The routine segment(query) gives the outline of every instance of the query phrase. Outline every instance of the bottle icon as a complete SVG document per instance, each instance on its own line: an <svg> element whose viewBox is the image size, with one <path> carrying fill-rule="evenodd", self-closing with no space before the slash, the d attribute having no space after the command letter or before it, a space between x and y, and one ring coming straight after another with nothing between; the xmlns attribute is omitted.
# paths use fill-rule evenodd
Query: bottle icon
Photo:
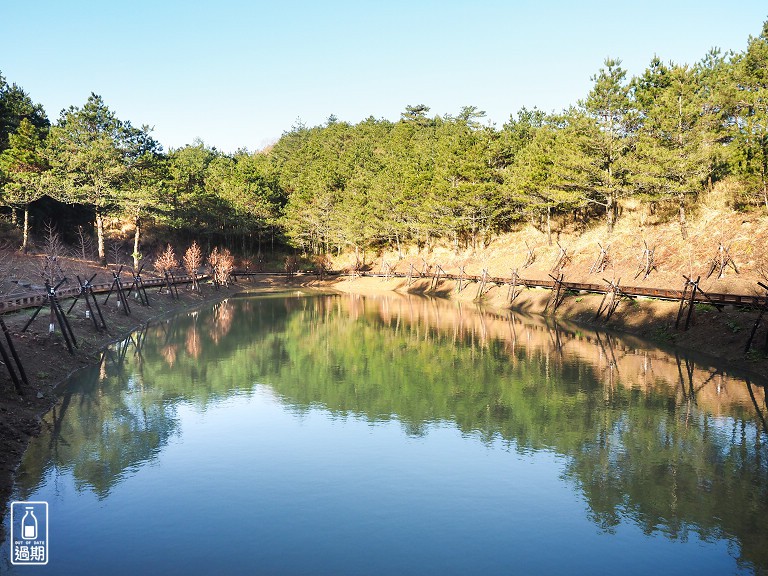
<svg viewBox="0 0 768 576"><path fill-rule="evenodd" d="M25 507L26 511L22 519L22 538L29 540L36 540L38 531L37 519L34 514L34 507Z"/></svg>

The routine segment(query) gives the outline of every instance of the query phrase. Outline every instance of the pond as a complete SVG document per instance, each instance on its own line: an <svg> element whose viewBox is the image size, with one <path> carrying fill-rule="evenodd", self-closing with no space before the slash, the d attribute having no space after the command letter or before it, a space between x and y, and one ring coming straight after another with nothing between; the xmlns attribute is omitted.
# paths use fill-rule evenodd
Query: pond
<svg viewBox="0 0 768 576"><path fill-rule="evenodd" d="M45 418L42 435L32 441L20 467L13 500L48 502L48 564L34 567L12 565L8 535L0 553L0 572L14 574L188 574L486 574L625 573L764 574L768 572L768 447L765 388L678 354L669 354L642 343L446 301L393 295L372 297L288 292L235 298L152 325L108 350L99 365L80 373L63 390L60 402Z"/></svg>

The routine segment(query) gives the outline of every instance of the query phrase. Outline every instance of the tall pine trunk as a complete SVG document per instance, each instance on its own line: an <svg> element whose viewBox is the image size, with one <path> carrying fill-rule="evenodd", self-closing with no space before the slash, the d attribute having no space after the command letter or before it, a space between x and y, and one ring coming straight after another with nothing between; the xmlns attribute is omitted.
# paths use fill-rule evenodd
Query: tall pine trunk
<svg viewBox="0 0 768 576"><path fill-rule="evenodd" d="M607 231L610 235L614 230L616 210L615 207L615 200L613 192L606 195L606 215Z"/></svg>
<svg viewBox="0 0 768 576"><path fill-rule="evenodd" d="M684 201L685 197L683 193L678 193L679 207L679 221L681 230L681 234L683 239L687 239L687 229L686 222L685 205Z"/></svg>
<svg viewBox="0 0 768 576"><path fill-rule="evenodd" d="M139 251L140 243L140 219L136 217L135 222L134 244L133 255L132 253L134 270L138 271L139 267L139 263L140 255Z"/></svg>
<svg viewBox="0 0 768 576"><path fill-rule="evenodd" d="M28 251L28 247L29 225L29 209L28 205L25 205L24 210L23 233L22 247L22 251L25 255Z"/></svg>
<svg viewBox="0 0 768 576"><path fill-rule="evenodd" d="M107 265L104 237L104 221L103 216L97 207L95 216L96 218L97 240L97 248L100 265L105 266Z"/></svg>

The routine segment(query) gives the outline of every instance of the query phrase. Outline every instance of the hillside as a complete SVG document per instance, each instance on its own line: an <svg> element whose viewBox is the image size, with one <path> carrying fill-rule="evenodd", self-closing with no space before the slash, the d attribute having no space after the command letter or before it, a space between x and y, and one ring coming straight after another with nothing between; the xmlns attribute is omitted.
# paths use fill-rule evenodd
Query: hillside
<svg viewBox="0 0 768 576"><path fill-rule="evenodd" d="M365 258L372 271L379 272L384 261L396 271L407 273L411 264L420 272L426 262L430 268L439 264L447 273L458 274L463 266L466 274L480 275L485 268L491 276L510 277L512 269L525 279L546 279L553 270L562 248L567 250L569 261L562 271L566 280L576 282L602 283L604 279L620 281L621 285L682 289L686 276L695 279L700 276L700 287L706 292L762 294L756 282L768 283L768 218L763 210L740 212L727 209L725 195L714 192L703 200L697 211L689 215L687 222L688 239L682 239L679 224L669 212L643 216L640 205L625 205L612 234L607 234L604 223L596 222L586 230L579 230L572 224L553 222L552 244L548 245L546 231L530 224L522 226L516 231L495 237L484 246L455 250L450 246L439 245L428 251L412 246L403 251L401 259L393 249ZM728 264L720 276L719 267L708 276L714 260L720 258L720 245L727 249L735 266ZM641 273L645 247L654 250L655 269L645 279ZM334 268L350 270L354 267L354 254L346 254L333 260ZM607 249L609 262L602 272L589 272L600 255L601 246ZM534 262L525 267L529 249L533 251Z"/></svg>
<svg viewBox="0 0 768 576"><path fill-rule="evenodd" d="M553 243L549 246L545 232L529 224L516 231L493 238L485 247L457 251L445 246L437 246L428 251L411 247L399 258L397 252L389 251L367 257L366 267L377 273L388 267L406 275L412 264L415 271L434 271L438 265L448 274L459 274L463 266L466 275L481 275L484 268L492 276L509 278L514 269L523 278L532 280L549 279L563 247L570 259L561 270L565 281L605 285L604 280L619 282L622 287L640 287L682 290L687 278L700 279L699 286L706 293L762 295L766 292L757 283L768 284L768 219L763 211L739 212L726 209L723 195L715 192L704 199L697 212L690 214L687 223L688 238L683 240L678 222L668 214L644 215L626 205L613 232L609 236L602 224L580 231L559 221L553 225ZM594 317L602 300L601 295L579 294L566 298L555 314L559 317L632 333L664 345L677 345L706 354L758 374L768 374L768 354L762 349L766 339L767 317L756 334L751 352L745 355L744 348L758 314L757 310L728 307L722 312L709 305L696 305L690 330L674 327L679 307L678 302L643 299L621 302L609 322ZM489 305L543 314L550 294L548 290L525 290L510 304L508 287L492 285L482 298ZM393 279L388 282L360 283L355 289L388 289L422 291L429 290L430 281L415 282L408 288L404 279ZM455 282L446 281L437 289L438 294L465 299L476 299L478 289L476 283L458 293ZM654 267L646 278L642 271L645 245L654 250ZM333 261L335 267L349 271L354 268L354 254L345 254ZM600 256L601 246L608 250L608 263L603 271L591 270ZM524 267L530 250L534 253L534 262ZM720 275L721 263L727 264Z"/></svg>

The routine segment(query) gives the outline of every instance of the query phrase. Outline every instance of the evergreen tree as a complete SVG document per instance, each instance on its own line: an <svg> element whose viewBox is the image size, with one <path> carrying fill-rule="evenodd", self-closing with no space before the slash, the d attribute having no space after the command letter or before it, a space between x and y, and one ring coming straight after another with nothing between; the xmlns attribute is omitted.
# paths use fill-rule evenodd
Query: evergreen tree
<svg viewBox="0 0 768 576"><path fill-rule="evenodd" d="M431 189L434 174L435 122L429 122L425 121L402 120L391 127L382 146L382 169L375 177L372 187L372 212L380 219L381 235L402 254L403 241L415 238L421 234L426 238L429 234L438 234L439 206L435 204Z"/></svg>
<svg viewBox="0 0 768 576"><path fill-rule="evenodd" d="M698 83L698 95L701 101L702 113L700 122L708 165L708 185L728 174L730 161L733 156L733 137L728 127L733 117L731 113L735 85L732 81L733 75L733 65L717 48L713 48L695 67L695 73Z"/></svg>
<svg viewBox="0 0 768 576"><path fill-rule="evenodd" d="M505 173L505 190L507 201L511 204L513 211L521 215L529 215L533 221L540 216L545 216L548 243L552 244L552 233L551 218L553 213L568 211L585 204L586 198L582 190L562 176L563 151L567 149L570 129L561 118L553 117L536 127L528 126L524 133L525 144L520 146L516 152L513 165Z"/></svg>
<svg viewBox="0 0 768 576"><path fill-rule="evenodd" d="M678 203L681 233L686 238L686 199L698 193L709 170L709 164L705 142L705 126L702 120L702 103L695 71L687 66L673 65L669 67L656 65L636 89L640 118L634 159L633 182L636 190L652 200L676 199Z"/></svg>
<svg viewBox="0 0 768 576"><path fill-rule="evenodd" d="M168 156L169 185L166 189L168 196L166 200L169 207L167 213L167 222L176 229L191 231L197 235L211 236L222 231L222 218L223 202L217 195L215 187L206 185L209 166L219 154L215 149L209 148L200 140L195 140L193 144L171 151Z"/></svg>
<svg viewBox="0 0 768 576"><path fill-rule="evenodd" d="M597 75L592 77L594 85L583 104L585 114L593 122L582 133L581 147L585 157L581 168L588 179L587 185L591 188L591 201L604 204L608 233L612 232L617 212L617 201L627 190L627 164L625 160L629 145L630 106L629 97L629 87L626 82L626 71L620 66L621 60L608 58Z"/></svg>
<svg viewBox="0 0 768 576"><path fill-rule="evenodd" d="M503 208L502 198L498 191L499 177L493 166L494 141L497 136L493 128L481 126L478 120L486 115L473 107L464 107L457 118L447 117L436 126L436 148L433 186L430 191L434 206L438 208L440 228L439 233L453 237L456 246L462 237L476 248L478 236L486 238L496 226Z"/></svg>
<svg viewBox="0 0 768 576"><path fill-rule="evenodd" d="M732 87L730 106L731 113L730 132L733 139L733 146L735 169L750 189L754 190L768 210L768 21L766 21L759 37L749 37L747 50L736 58L732 70L733 78L728 84Z"/></svg>
<svg viewBox="0 0 768 576"><path fill-rule="evenodd" d="M375 203L373 197L376 178L384 166L384 161L381 146L391 125L387 122L379 122L371 117L355 126L351 127L348 136L348 140L341 158L347 178L333 221L333 226L338 228L340 244L354 248L357 262L364 261L367 249L382 237L381 219L375 211Z"/></svg>
<svg viewBox="0 0 768 576"><path fill-rule="evenodd" d="M338 245L341 241L333 224L332 219L343 194L347 178L346 168L340 160L343 153L348 125L344 123L335 123L325 128L319 127L307 131L286 170L281 176L282 185L289 190L283 221L287 236L307 251L314 254L326 253L333 245Z"/></svg>
<svg viewBox="0 0 768 576"><path fill-rule="evenodd" d="M536 108L529 110L524 106L517 113L517 118L511 115L508 121L503 126L494 144L494 167L502 171L513 163L516 155L532 141L536 132L545 122L546 114Z"/></svg>
<svg viewBox="0 0 768 576"><path fill-rule="evenodd" d="M27 118L22 118L17 131L9 136L9 147L0 154L0 171L7 182L4 187L2 198L3 205L22 210L24 215L23 222L22 250L25 254L28 248L29 228L29 204L40 198L48 191L51 184L48 172L49 168L39 131Z"/></svg>
<svg viewBox="0 0 768 576"><path fill-rule="evenodd" d="M83 204L94 208L98 256L102 265L106 265L104 230L104 220L107 214L118 207L119 191L127 172L127 166L125 161L126 127L107 106L99 95L92 94L81 108L72 107L63 111L57 124L51 130L49 138L50 161L55 174L59 181L63 199L69 202Z"/></svg>
<svg viewBox="0 0 768 576"><path fill-rule="evenodd" d="M134 239L132 256L134 269L139 270L140 261L143 256L141 252L141 233L148 220L152 219L166 211L164 190L169 179L166 157L158 151L146 151L139 156L133 159L129 166L128 175L119 196L119 206L121 213L134 225Z"/></svg>
<svg viewBox="0 0 768 576"><path fill-rule="evenodd" d="M22 120L26 119L38 130L40 137L44 139L50 124L47 116L41 104L35 104L24 90L15 84L9 85L0 72L0 153L9 146L9 137L18 130Z"/></svg>

